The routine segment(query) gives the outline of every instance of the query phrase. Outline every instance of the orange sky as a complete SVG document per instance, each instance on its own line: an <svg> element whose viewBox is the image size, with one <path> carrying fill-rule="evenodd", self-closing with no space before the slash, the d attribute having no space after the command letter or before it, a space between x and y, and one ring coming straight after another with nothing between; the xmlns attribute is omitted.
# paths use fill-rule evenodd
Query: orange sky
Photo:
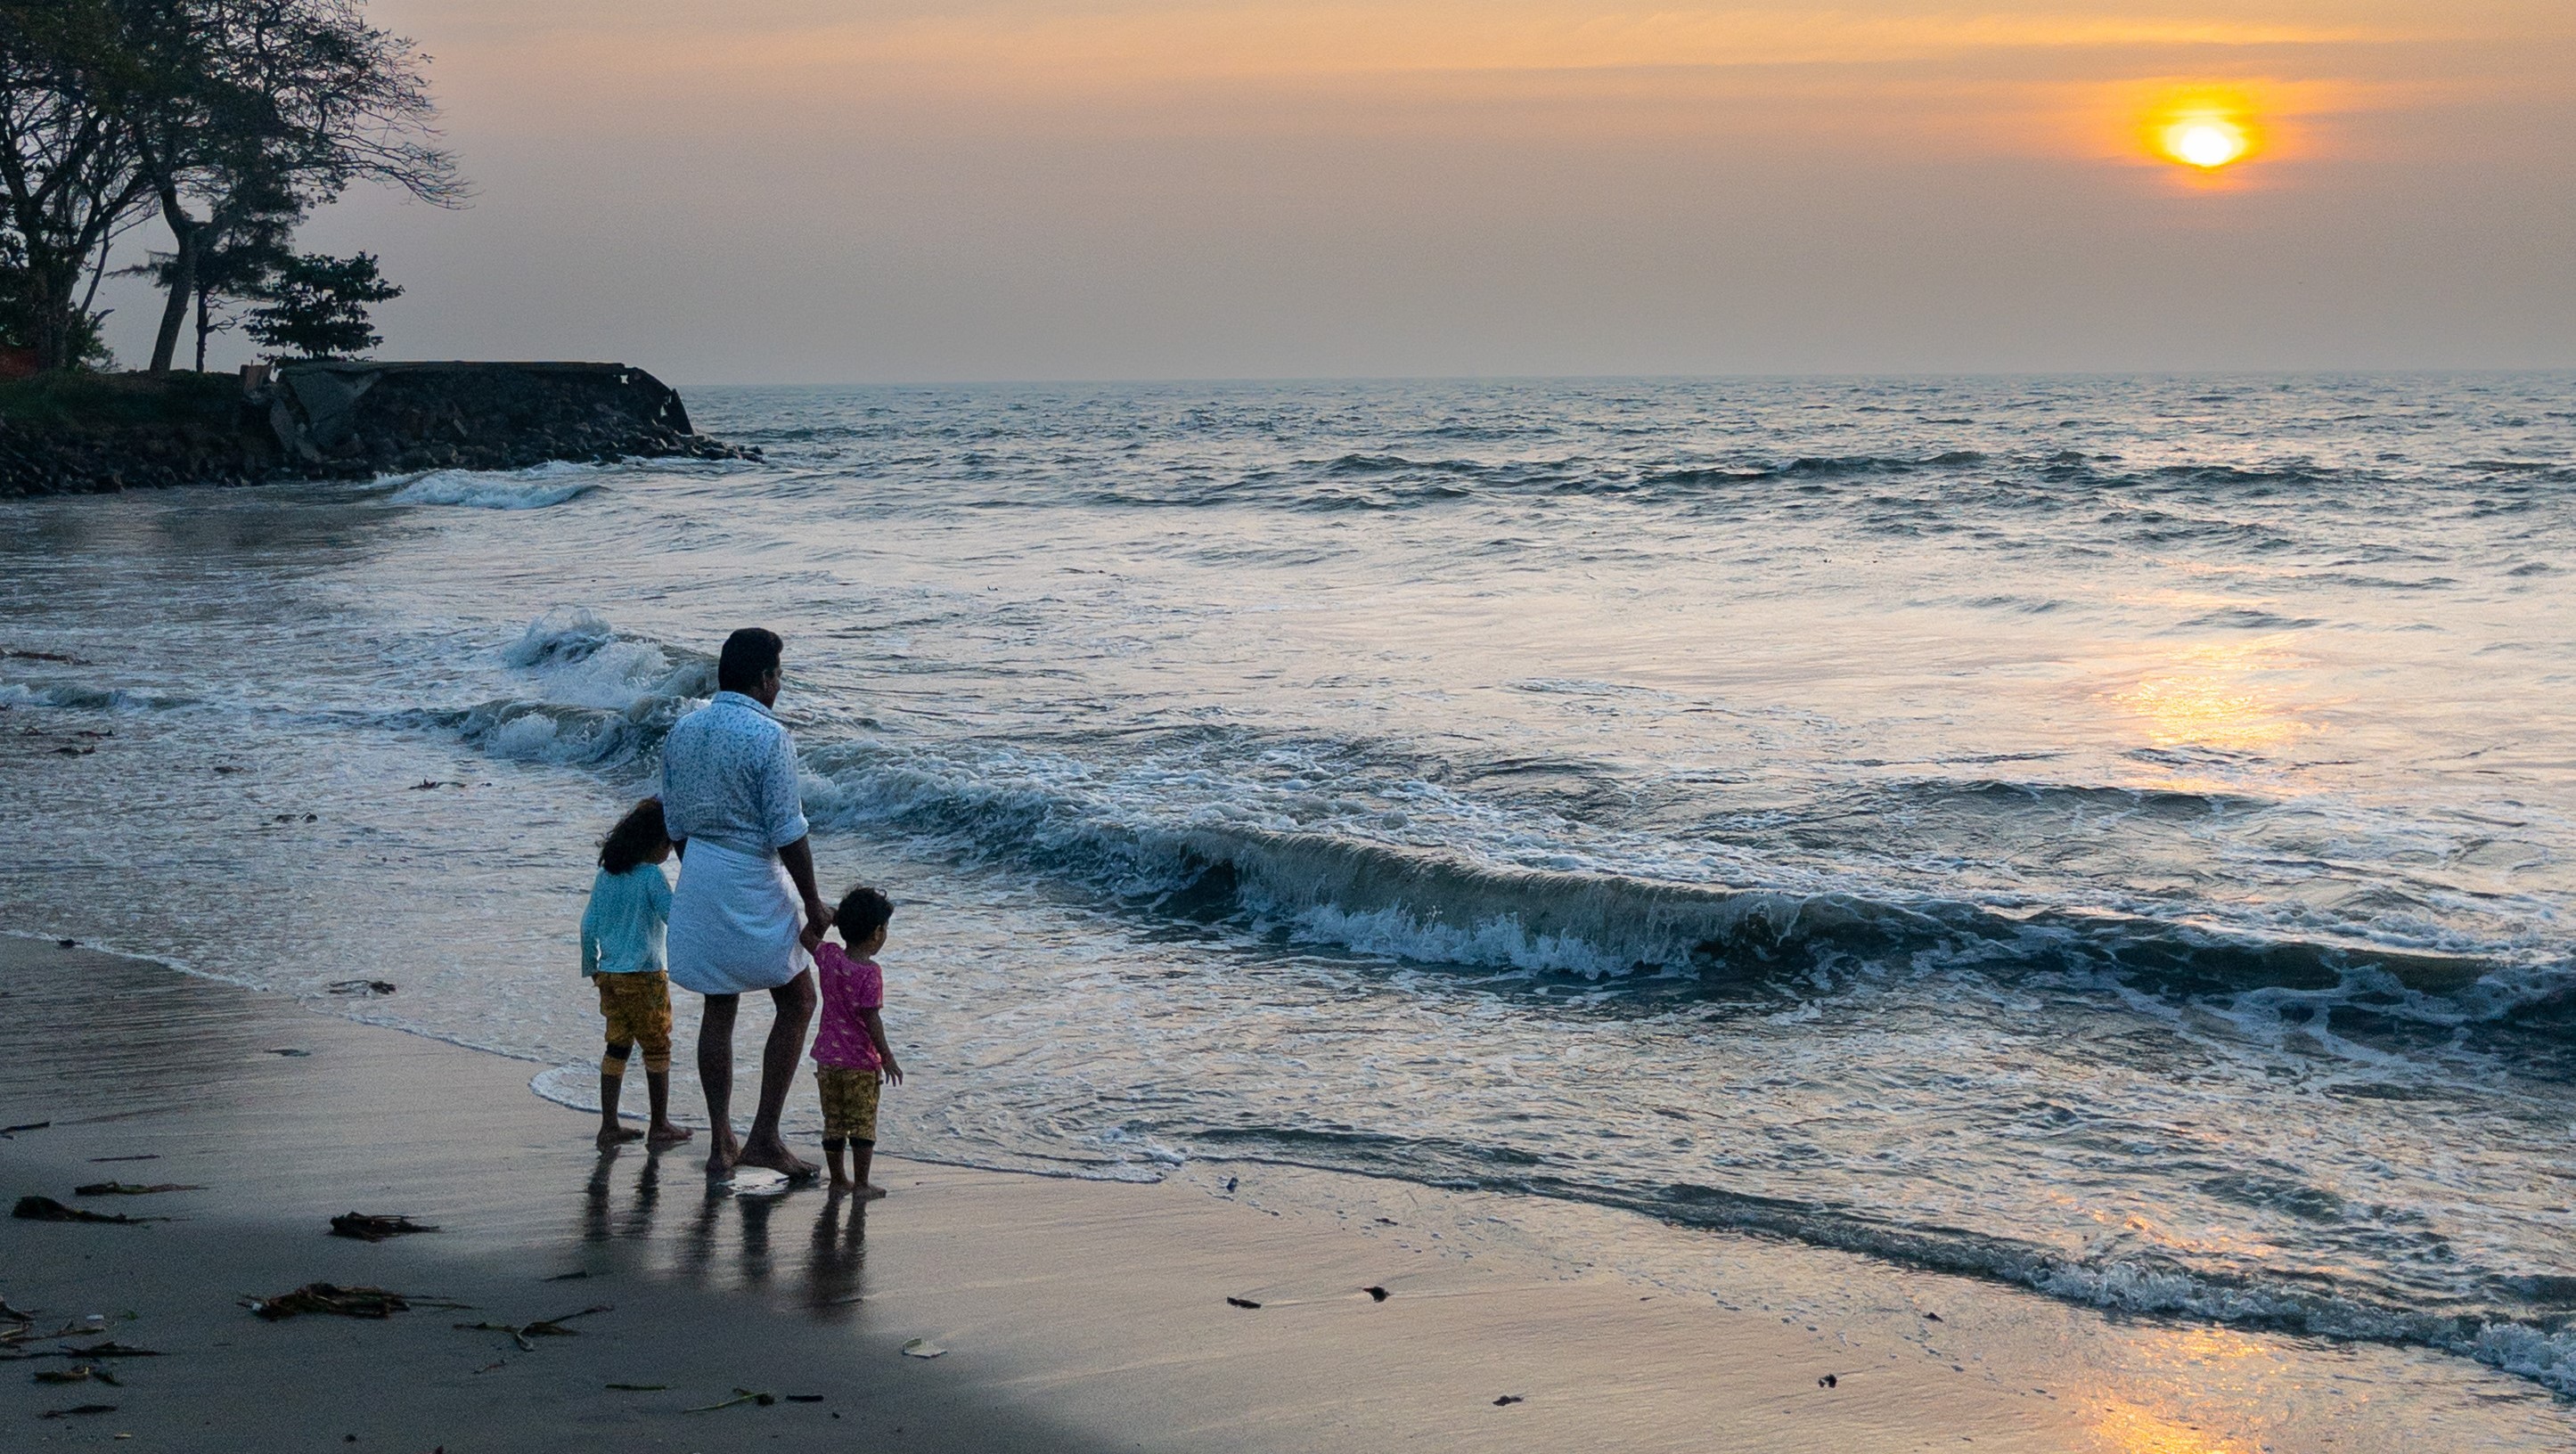
<svg viewBox="0 0 2576 1454"><path fill-rule="evenodd" d="M2555 0L1957 3L1861 0L1830 7L1552 0L990 0L943 4L793 0L375 0L373 14L423 41L479 204L453 217L359 197L314 228L316 243L375 249L413 295L386 311L391 353L621 354L685 378L899 379L1001 377L2576 365L2576 4ZM2262 151L2213 179L2147 156L2142 118L2181 89L2220 87L2253 103Z"/></svg>

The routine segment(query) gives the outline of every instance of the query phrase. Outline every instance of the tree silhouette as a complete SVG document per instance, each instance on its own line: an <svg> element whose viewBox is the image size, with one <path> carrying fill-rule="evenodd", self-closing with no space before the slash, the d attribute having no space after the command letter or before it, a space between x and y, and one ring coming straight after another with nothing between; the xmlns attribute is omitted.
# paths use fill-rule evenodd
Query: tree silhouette
<svg viewBox="0 0 2576 1454"><path fill-rule="evenodd" d="M375 257L362 252L346 258L312 254L289 257L262 293L268 301L250 313L246 331L282 358L328 359L357 356L383 342L372 326L368 306L400 296L404 289L381 279Z"/></svg>

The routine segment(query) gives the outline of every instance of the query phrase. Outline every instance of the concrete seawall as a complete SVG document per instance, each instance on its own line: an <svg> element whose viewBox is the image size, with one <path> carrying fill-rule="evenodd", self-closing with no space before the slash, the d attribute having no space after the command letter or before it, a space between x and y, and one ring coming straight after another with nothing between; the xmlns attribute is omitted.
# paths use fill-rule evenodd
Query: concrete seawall
<svg viewBox="0 0 2576 1454"><path fill-rule="evenodd" d="M288 365L269 376L130 375L27 381L0 402L0 495L90 493L181 485L254 483L295 478L358 478L432 468L510 469L558 460L591 461L644 457L739 458L747 453L695 433L678 393L642 369L615 363L321 362Z"/></svg>

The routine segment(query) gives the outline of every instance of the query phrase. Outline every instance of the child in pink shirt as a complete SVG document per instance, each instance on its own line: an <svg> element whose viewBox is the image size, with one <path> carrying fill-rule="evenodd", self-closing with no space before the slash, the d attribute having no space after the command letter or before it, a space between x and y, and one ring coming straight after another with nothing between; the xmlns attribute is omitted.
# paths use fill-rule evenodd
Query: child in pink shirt
<svg viewBox="0 0 2576 1454"><path fill-rule="evenodd" d="M875 889L860 885L850 890L835 911L833 926L843 943L821 942L814 953L820 987L819 1027L812 1050L824 1116L823 1144L833 1189L855 1188L862 1199L882 1197L885 1191L869 1182L881 1082L900 1085L903 1074L885 1035L880 1014L883 997L882 972L873 959L885 942L892 903ZM853 1176L844 1173L843 1152L846 1143L851 1153Z"/></svg>

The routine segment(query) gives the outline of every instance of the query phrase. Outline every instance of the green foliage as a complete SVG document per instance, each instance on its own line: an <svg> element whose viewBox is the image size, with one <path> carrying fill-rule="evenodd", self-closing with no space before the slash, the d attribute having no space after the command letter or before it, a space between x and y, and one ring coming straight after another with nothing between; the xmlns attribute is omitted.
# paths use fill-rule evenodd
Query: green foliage
<svg viewBox="0 0 2576 1454"><path fill-rule="evenodd" d="M368 306L400 296L404 290L382 279L374 256L361 252L345 259L314 253L287 258L262 293L268 301L251 312L246 331L281 358L342 358L360 355L384 341L372 328Z"/></svg>
<svg viewBox="0 0 2576 1454"><path fill-rule="evenodd" d="M461 206L468 193L437 133L421 55L411 41L366 23L364 0L0 0L0 253L0 332L22 336L47 368L72 366L96 353L95 295L117 233L154 211L168 225L173 246L152 269L167 292L151 368L168 369L192 304L200 340L223 325L223 301L260 295L283 259L294 226L355 182L385 183L438 206ZM322 356L363 350L378 340L363 326L366 276L342 274L286 282L270 321L287 352Z"/></svg>
<svg viewBox="0 0 2576 1454"><path fill-rule="evenodd" d="M15 427L37 430L105 430L123 427L199 424L212 429L231 429L242 408L241 384L231 375L174 374L158 377L136 374L49 372L21 380L0 382L0 418Z"/></svg>
<svg viewBox="0 0 2576 1454"><path fill-rule="evenodd" d="M38 302L23 267L0 255L0 347L43 351L44 325L49 316L55 329L53 346L61 351L53 366L76 371L95 372L113 369L116 360L104 337L105 314L82 307L48 313Z"/></svg>

